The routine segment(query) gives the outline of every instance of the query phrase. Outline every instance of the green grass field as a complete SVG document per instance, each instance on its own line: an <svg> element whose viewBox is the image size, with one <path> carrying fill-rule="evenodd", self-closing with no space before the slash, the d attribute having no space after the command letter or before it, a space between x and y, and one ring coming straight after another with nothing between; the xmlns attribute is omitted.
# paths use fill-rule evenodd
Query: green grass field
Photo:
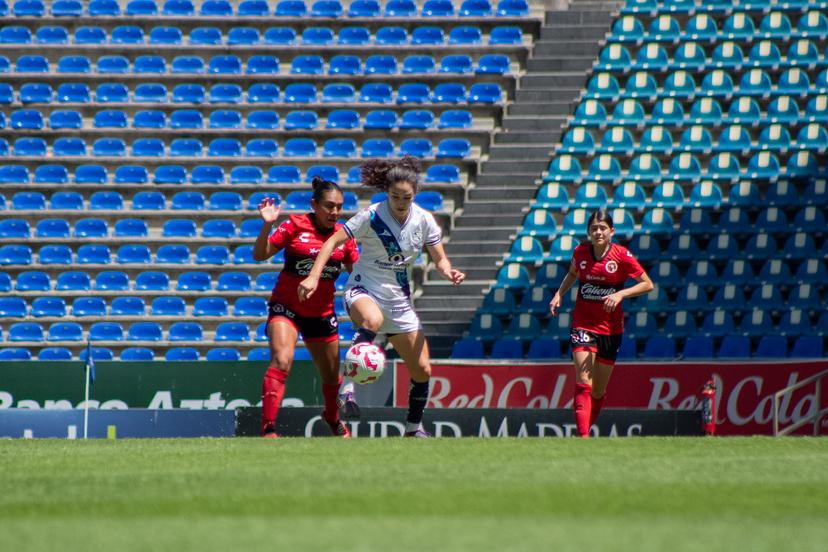
<svg viewBox="0 0 828 552"><path fill-rule="evenodd" d="M828 550L828 439L717 438L543 439L336 440L332 439L283 439L276 441L238 439L81 441L47 440L0 441L0 550L326 550L572 550L587 551L618 550L821 550Z"/></svg>

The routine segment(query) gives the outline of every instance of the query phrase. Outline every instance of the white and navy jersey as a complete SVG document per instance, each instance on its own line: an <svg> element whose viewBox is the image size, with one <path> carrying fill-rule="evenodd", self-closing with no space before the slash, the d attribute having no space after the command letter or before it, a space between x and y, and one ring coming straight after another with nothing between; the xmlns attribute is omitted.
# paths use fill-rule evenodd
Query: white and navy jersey
<svg viewBox="0 0 828 552"><path fill-rule="evenodd" d="M347 287L363 286L380 300L391 302L411 299L411 269L425 245L438 245L441 241L441 230L431 213L412 203L408 217L402 225L391 214L386 200L363 209L346 222L343 229L362 246L362 250L348 281Z"/></svg>

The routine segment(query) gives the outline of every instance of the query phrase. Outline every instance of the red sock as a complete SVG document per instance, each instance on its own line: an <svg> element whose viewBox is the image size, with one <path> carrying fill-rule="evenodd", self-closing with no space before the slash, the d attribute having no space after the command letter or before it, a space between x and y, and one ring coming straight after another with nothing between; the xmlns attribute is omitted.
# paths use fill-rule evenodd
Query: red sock
<svg viewBox="0 0 828 552"><path fill-rule="evenodd" d="M590 426L594 424L598 417L601 411L606 394L600 398L591 397L591 409L589 422Z"/></svg>
<svg viewBox="0 0 828 552"><path fill-rule="evenodd" d="M322 390L324 405L323 417L328 421L334 423L339 419L339 409L337 403L337 398L339 389L342 383L342 378L340 377L338 384L328 384L322 383Z"/></svg>
<svg viewBox="0 0 828 552"><path fill-rule="evenodd" d="M267 428L274 425L284 395L285 383L289 373L271 366L268 369L264 377L262 391L262 432L264 433Z"/></svg>
<svg viewBox="0 0 828 552"><path fill-rule="evenodd" d="M582 437L586 437L589 435L590 423L590 415L592 408L592 403L591 392L592 386L585 384L576 384L575 389L573 403L578 434Z"/></svg>

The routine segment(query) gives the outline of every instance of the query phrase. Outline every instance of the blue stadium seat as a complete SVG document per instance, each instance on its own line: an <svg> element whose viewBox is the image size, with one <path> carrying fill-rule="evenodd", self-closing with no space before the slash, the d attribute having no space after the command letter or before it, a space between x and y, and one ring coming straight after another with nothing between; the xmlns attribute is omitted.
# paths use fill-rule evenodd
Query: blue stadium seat
<svg viewBox="0 0 828 552"><path fill-rule="evenodd" d="M151 29L149 36L149 44L174 45L178 45L183 43L183 35L180 28L171 26L158 26Z"/></svg>
<svg viewBox="0 0 828 552"><path fill-rule="evenodd" d="M98 322L90 325L88 336L89 341L124 341L123 327L118 322Z"/></svg>
<svg viewBox="0 0 828 552"><path fill-rule="evenodd" d="M658 359L672 359L676 357L676 351L675 342L672 338L663 336L652 336L646 339L643 355L644 358L649 360Z"/></svg>
<svg viewBox="0 0 828 552"><path fill-rule="evenodd" d="M692 281L701 287L706 288L711 288L719 284L724 281L738 285L745 285L745 281L752 277L752 272L749 265L741 261L734 261L729 264L722 275L722 280L719 280L718 272L716 267L711 261L705 260L696 260L691 262L688 273L688 278L692 277Z"/></svg>
<svg viewBox="0 0 828 552"><path fill-rule="evenodd" d="M84 244L78 248L76 255L76 264L109 264L111 261L111 252L108 246L96 244Z"/></svg>
<svg viewBox="0 0 828 552"><path fill-rule="evenodd" d="M200 360L200 355L197 349L186 347L175 347L167 350L165 354L165 361L196 361Z"/></svg>
<svg viewBox="0 0 828 552"><path fill-rule="evenodd" d="M163 341L163 334L161 326L159 324L152 322L137 322L130 325L127 336L127 341Z"/></svg>
<svg viewBox="0 0 828 552"><path fill-rule="evenodd" d="M386 4L384 12L384 17L412 17L417 15L417 5L411 0L389 0Z"/></svg>
<svg viewBox="0 0 828 552"><path fill-rule="evenodd" d="M495 287L500 287L510 289L527 289L530 285L530 279L527 269L519 263L507 263L499 269L496 279Z"/></svg>
<svg viewBox="0 0 828 552"><path fill-rule="evenodd" d="M107 37L106 31L102 27L82 26L76 29L74 33L74 44L105 44ZM89 4L90 14L93 6L96 2L94 1ZM114 1L112 2L117 9L117 6Z"/></svg>
<svg viewBox="0 0 828 552"><path fill-rule="evenodd" d="M212 287L212 279L209 273L197 271L198 272L185 272L180 274L177 281L176 289L180 291L209 291Z"/></svg>
<svg viewBox="0 0 828 552"><path fill-rule="evenodd" d="M47 152L47 146L46 141L40 138L26 137L26 138L17 138L14 143L13 154L17 156L44 157Z"/></svg>
<svg viewBox="0 0 828 552"><path fill-rule="evenodd" d="M391 157L394 153L394 144L388 139L368 139L363 142L362 146L361 155L363 158L374 157Z"/></svg>
<svg viewBox="0 0 828 552"><path fill-rule="evenodd" d="M380 17L381 13L381 8L377 0L354 0L350 5L347 13L348 17L373 18Z"/></svg>
<svg viewBox="0 0 828 552"><path fill-rule="evenodd" d="M172 296L167 297L158 297L153 300L151 306L151 316L184 316L186 310L186 306L183 298Z"/></svg>
<svg viewBox="0 0 828 552"><path fill-rule="evenodd" d="M279 60L273 56L252 56L248 59L247 66L247 74L279 74Z"/></svg>
<svg viewBox="0 0 828 552"><path fill-rule="evenodd" d="M399 155L403 156L408 155L419 158L431 157L433 153L433 147L430 140L421 138L409 138L402 141L399 148Z"/></svg>
<svg viewBox="0 0 828 552"><path fill-rule="evenodd" d="M684 279L679 273L678 267L673 263L665 261L660 261L651 272L658 283L659 287L663 288L666 290L675 290Z"/></svg>
<svg viewBox="0 0 828 552"><path fill-rule="evenodd" d="M531 210L525 217L520 230L519 235L535 236L545 238L550 238L558 234L558 227L556 222L550 211L546 209L539 208Z"/></svg>
<svg viewBox="0 0 828 552"><path fill-rule="evenodd" d="M215 264L220 265L227 264L230 260L230 254L228 248L222 245L213 245L209 246L203 246L198 249L196 253L196 264Z"/></svg>
<svg viewBox="0 0 828 552"><path fill-rule="evenodd" d="M261 40L261 36L258 29L250 27L232 27L227 34L227 45L232 46L244 46L257 45Z"/></svg>
<svg viewBox="0 0 828 552"><path fill-rule="evenodd" d="M523 347L521 341L508 338L504 338L493 341L490 358L495 359L523 359Z"/></svg>
<svg viewBox="0 0 828 552"><path fill-rule="evenodd" d="M4 297L0 299L0 317L6 317L23 318L27 316L27 305L25 300L19 297ZM42 315L34 313L34 302L32 316L42 316ZM49 299L47 298L38 298L41 299Z"/></svg>
<svg viewBox="0 0 828 552"><path fill-rule="evenodd" d="M230 180L230 184L261 184L264 179L264 175L259 167L251 166L238 166L231 169ZM248 149L248 156L250 155L249 148Z"/></svg>
<svg viewBox="0 0 828 552"><path fill-rule="evenodd" d="M39 351L37 359L40 361L63 361L72 359L72 353L69 349L61 347L45 347Z"/></svg>
<svg viewBox="0 0 828 552"><path fill-rule="evenodd" d="M83 341L83 330L80 324L73 322L55 322L49 328L47 338L48 341Z"/></svg>
<svg viewBox="0 0 828 552"><path fill-rule="evenodd" d="M286 86L284 94L284 101L287 103L312 103L316 102L317 96L317 90L315 86L311 84L301 83L293 83Z"/></svg>
<svg viewBox="0 0 828 552"><path fill-rule="evenodd" d="M43 328L39 323L31 322L20 322L10 325L8 332L8 341L13 342L40 342L44 341L44 333Z"/></svg>
<svg viewBox="0 0 828 552"><path fill-rule="evenodd" d="M152 349L141 347L129 347L122 350L119 357L120 361L135 362L140 362L155 361L155 354Z"/></svg>
<svg viewBox="0 0 828 552"><path fill-rule="evenodd" d="M143 110L135 113L133 120L133 128L138 128L161 129L167 127L167 118L165 113L161 111L149 110Z"/></svg>
<svg viewBox="0 0 828 552"><path fill-rule="evenodd" d="M187 172L184 167L177 165L161 165L156 170L153 177L153 183L158 184L184 184L187 179Z"/></svg>
<svg viewBox="0 0 828 552"><path fill-rule="evenodd" d="M125 15L130 16L149 16L158 15L159 10L157 5L154 0L130 0L127 4L125 11Z"/></svg>
<svg viewBox="0 0 828 552"><path fill-rule="evenodd" d="M32 264L32 252L30 247L23 245L5 245L0 247L0 265L27 265Z"/></svg>
<svg viewBox="0 0 828 552"><path fill-rule="evenodd" d="M191 254L187 246L178 244L166 244L159 247L156 253L156 263L161 264L189 264Z"/></svg>
<svg viewBox="0 0 828 552"><path fill-rule="evenodd" d="M778 335L765 335L760 338L756 351L756 359L771 359L786 358L787 356L788 342L786 337Z"/></svg>
<svg viewBox="0 0 828 552"><path fill-rule="evenodd" d="M228 312L228 307L227 300L222 297L201 297L195 300L192 315L195 316L227 316Z"/></svg>
<svg viewBox="0 0 828 552"><path fill-rule="evenodd" d="M218 110L211 113L209 119L209 128L226 129L238 129L242 127L242 117L240 112L235 110Z"/></svg>
<svg viewBox="0 0 828 552"><path fill-rule="evenodd" d="M4 165L0 167L0 183L7 184L28 184L30 180L29 171L24 165Z"/></svg>
<svg viewBox="0 0 828 552"><path fill-rule="evenodd" d="M113 157L119 157L126 156L127 152L126 144L120 138L101 138L96 140L93 144L92 152L94 156ZM126 128L126 119L124 115L123 122L123 126L118 128Z"/></svg>
<svg viewBox="0 0 828 552"><path fill-rule="evenodd" d="M124 245L119 248L116 255L116 259L119 264L148 264L152 262L151 255L148 247L144 245L139 245Z"/></svg>
<svg viewBox="0 0 828 552"><path fill-rule="evenodd" d="M79 297L73 300L71 311L73 317L101 317L106 316L106 302L101 297Z"/></svg>
<svg viewBox="0 0 828 552"><path fill-rule="evenodd" d="M243 209L243 204L240 194L233 192L214 192L209 199L208 210L228 210L237 211Z"/></svg>
<svg viewBox="0 0 828 552"><path fill-rule="evenodd" d="M176 322L170 325L168 333L168 340L173 342L188 341L193 341L198 342L203 340L203 329L201 324L190 322Z"/></svg>
<svg viewBox="0 0 828 552"><path fill-rule="evenodd" d="M790 353L790 358L824 358L824 342L822 336L799 336L795 341Z"/></svg>
<svg viewBox="0 0 828 552"><path fill-rule="evenodd" d="M55 265L53 264L67 265L72 263L72 250L68 246L62 245L48 245L40 248L38 253L39 263L44 264Z"/></svg>
<svg viewBox="0 0 828 552"><path fill-rule="evenodd" d="M102 271L96 276L95 283L95 290L105 290L124 291L129 289L129 278L126 273L119 271Z"/></svg>
<svg viewBox="0 0 828 552"><path fill-rule="evenodd" d="M710 153L713 148L713 138L710 134L710 131L702 125L693 125L682 132L679 138L678 150L694 153ZM750 145L750 140L748 137L748 145Z"/></svg>
<svg viewBox="0 0 828 552"><path fill-rule="evenodd" d="M485 357L483 344L480 340L466 338L455 341L452 347L450 358L457 359L482 359Z"/></svg>
<svg viewBox="0 0 828 552"><path fill-rule="evenodd" d="M170 208L177 211L200 211L204 209L204 195L200 192L176 192L170 203Z"/></svg>
<svg viewBox="0 0 828 552"><path fill-rule="evenodd" d="M27 221L22 219L5 219L0 221L0 238L27 238L31 235L32 231L31 227Z"/></svg>
<svg viewBox="0 0 828 552"><path fill-rule="evenodd" d="M222 42L222 33L220 29L213 27L196 27L189 32L189 44L194 45L220 45Z"/></svg>
<svg viewBox="0 0 828 552"><path fill-rule="evenodd" d="M471 144L466 138L447 138L440 141L438 145L436 155L435 157L439 159L450 158L457 158L461 159L471 156Z"/></svg>
<svg viewBox="0 0 828 552"><path fill-rule="evenodd" d="M339 31L337 38L337 43L344 45L353 45L362 46L369 45L371 40L371 32L365 27L345 27Z"/></svg>

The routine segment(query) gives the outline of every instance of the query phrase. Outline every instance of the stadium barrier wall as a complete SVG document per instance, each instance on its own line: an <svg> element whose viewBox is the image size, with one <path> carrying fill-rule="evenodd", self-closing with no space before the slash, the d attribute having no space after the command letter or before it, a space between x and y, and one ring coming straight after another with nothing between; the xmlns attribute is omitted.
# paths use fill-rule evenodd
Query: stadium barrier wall
<svg viewBox="0 0 828 552"><path fill-rule="evenodd" d="M184 437L227 437L235 435L235 412L228 410L215 410L211 411L130 409L126 410L89 410L88 437L93 438L161 438ZM37 410L12 408L0 412L0 438L66 438L73 439L82 437L84 412L80 410Z"/></svg>
<svg viewBox="0 0 828 552"><path fill-rule="evenodd" d="M694 410L698 408L702 386L712 376L716 382L717 434L725 435L773 434L772 407L774 393L828 368L828 360L792 362L730 362L702 363L680 362L624 363L616 366L607 391L604 408L609 409ZM432 386L428 408L506 408L571 409L574 384L574 371L570 363L451 361L437 361L432 364ZM823 397L821 405L817 405L813 385L809 385L783 396L780 407L780 421L783 426L807 417L828 404L828 397ZM407 407L407 385L395 385L393 407ZM407 382L407 372L400 361L393 366L395 381ZM823 423L822 432L828 434L828 424Z"/></svg>
<svg viewBox="0 0 828 552"><path fill-rule="evenodd" d="M571 410L558 409L531 409L476 408L472 409L427 409L423 421L424 428L436 437L570 437L577 434ZM654 436L701 435L699 413L692 410L666 410L658 411L618 409L605 412L592 428L593 436ZM400 437L404 431L405 409L380 407L376 408L363 408L360 420L347 422L354 436L364 438ZM304 408L280 409L276 430L280 435L296 437L331 436L321 417L319 408ZM237 409L236 436L259 436L261 420L261 408L246 407Z"/></svg>
<svg viewBox="0 0 828 552"><path fill-rule="evenodd" d="M268 362L225 362L209 361L187 362L109 362L97 361L96 365L96 378L90 389L90 409L115 410L131 408L209 410L233 410L238 407L260 404L262 380ZM41 362L22 361L0 363L0 412L10 408L33 409L62 409L83 408L84 376L85 364L81 362ZM290 406L321 405L321 385L316 368L311 361L298 361L293 363L284 404Z"/></svg>

